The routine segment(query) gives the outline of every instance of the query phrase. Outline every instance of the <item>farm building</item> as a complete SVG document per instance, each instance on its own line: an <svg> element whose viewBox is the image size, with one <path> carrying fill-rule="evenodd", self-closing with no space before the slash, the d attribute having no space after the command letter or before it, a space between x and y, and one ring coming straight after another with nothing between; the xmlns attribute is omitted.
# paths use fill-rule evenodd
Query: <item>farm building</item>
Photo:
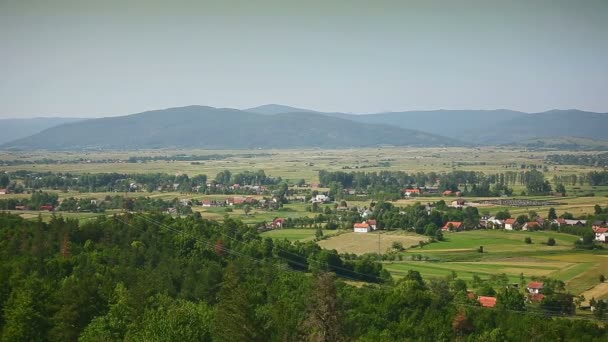
<svg viewBox="0 0 608 342"><path fill-rule="evenodd" d="M454 221L449 221L451 222L446 222L446 223L443 228L441 229L445 231L454 230L462 230L463 228L463 224L462 222Z"/></svg>
<svg viewBox="0 0 608 342"><path fill-rule="evenodd" d="M596 226L592 228L595 234L595 240L600 242L607 243L608 241L608 228L602 227L598 227Z"/></svg>
<svg viewBox="0 0 608 342"><path fill-rule="evenodd" d="M354 226L354 232L357 233L367 233L371 231L371 227L368 223L364 222L360 223L355 223Z"/></svg>
<svg viewBox="0 0 608 342"><path fill-rule="evenodd" d="M528 284L527 289L530 294L540 294L542 291L544 287L544 283L543 282L533 281Z"/></svg>
<svg viewBox="0 0 608 342"><path fill-rule="evenodd" d="M523 225L522 230L526 231L529 230L537 230L541 228L541 226L538 222L534 221L532 222L528 222Z"/></svg>
<svg viewBox="0 0 608 342"><path fill-rule="evenodd" d="M7 189L0 189L0 195L5 195L9 193L9 190Z"/></svg>
<svg viewBox="0 0 608 342"><path fill-rule="evenodd" d="M479 296L478 298L478 302L482 305L481 306L489 308L493 308L495 307L497 302L497 298L495 297L483 296Z"/></svg>
<svg viewBox="0 0 608 342"><path fill-rule="evenodd" d="M514 230L515 226L517 223L516 219L511 218L504 220L504 229L507 230Z"/></svg>

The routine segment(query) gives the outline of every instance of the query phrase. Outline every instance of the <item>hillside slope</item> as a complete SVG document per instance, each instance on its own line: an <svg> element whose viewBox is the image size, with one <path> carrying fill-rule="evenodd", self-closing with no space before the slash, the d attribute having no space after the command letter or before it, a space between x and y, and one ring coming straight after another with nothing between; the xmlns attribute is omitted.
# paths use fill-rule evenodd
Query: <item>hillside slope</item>
<svg viewBox="0 0 608 342"><path fill-rule="evenodd" d="M458 140L401 128L382 125L366 124L314 113L292 113L273 115L264 115L232 109L222 109L200 106L190 106L151 111L125 116L94 119L62 125L45 130L37 134L5 144L0 147L6 149L44 149L55 150L78 149L142 149L165 148L215 148L222 149L237 148L358 147L386 145L438 146L443 145L461 145Z"/></svg>
<svg viewBox="0 0 608 342"><path fill-rule="evenodd" d="M39 118L17 119L0 119L0 126L2 129L2 134L0 134L0 144L29 136L49 128L52 127L67 123L84 120L79 118L70 118L50 117L48 118Z"/></svg>

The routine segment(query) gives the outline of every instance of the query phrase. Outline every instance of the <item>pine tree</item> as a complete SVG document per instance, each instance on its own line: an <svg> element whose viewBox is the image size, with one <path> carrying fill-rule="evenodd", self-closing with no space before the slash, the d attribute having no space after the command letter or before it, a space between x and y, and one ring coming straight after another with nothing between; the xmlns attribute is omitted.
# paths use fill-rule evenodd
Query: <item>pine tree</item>
<svg viewBox="0 0 608 342"><path fill-rule="evenodd" d="M307 319L305 324L309 331L308 340L318 342L326 342L343 341L342 328L342 317L336 289L334 275L331 273L318 273L316 281L313 287L313 291Z"/></svg>

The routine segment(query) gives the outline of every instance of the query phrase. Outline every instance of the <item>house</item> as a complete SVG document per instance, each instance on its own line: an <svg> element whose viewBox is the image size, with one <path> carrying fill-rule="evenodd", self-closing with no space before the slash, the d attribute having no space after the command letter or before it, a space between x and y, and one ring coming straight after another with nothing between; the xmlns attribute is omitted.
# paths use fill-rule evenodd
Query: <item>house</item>
<svg viewBox="0 0 608 342"><path fill-rule="evenodd" d="M451 202L451 203L450 207L459 208L461 208L465 206L466 205L466 201L463 199L458 199L456 200Z"/></svg>
<svg viewBox="0 0 608 342"><path fill-rule="evenodd" d="M577 226L581 227L586 225L587 221L585 220L575 220L559 218L560 219L553 220L552 223L557 225L558 227L565 226Z"/></svg>
<svg viewBox="0 0 608 342"><path fill-rule="evenodd" d="M454 193L450 190L447 190L443 192L442 195L445 196L450 196Z"/></svg>
<svg viewBox="0 0 608 342"><path fill-rule="evenodd" d="M53 211L54 207L51 205L44 205L40 206L39 210Z"/></svg>
<svg viewBox="0 0 608 342"><path fill-rule="evenodd" d="M283 228L284 225L286 221L284 218L275 218L272 223L271 226L274 228Z"/></svg>
<svg viewBox="0 0 608 342"><path fill-rule="evenodd" d="M493 216L491 217L489 217L487 221L488 225L486 226L489 226L489 224L492 224L492 227L495 229L504 227L503 226L505 221L497 219Z"/></svg>
<svg viewBox="0 0 608 342"><path fill-rule="evenodd" d="M482 296L478 296L478 301L481 305L483 307L489 308L493 308L495 307L497 302L497 298L496 297Z"/></svg>
<svg viewBox="0 0 608 342"><path fill-rule="evenodd" d="M535 221L531 221L533 222L528 222L523 225L522 230L526 231L529 230L537 230L541 229L541 225L537 222Z"/></svg>
<svg viewBox="0 0 608 342"><path fill-rule="evenodd" d="M16 205L15 208L15 210L26 210L26 206L22 205Z"/></svg>
<svg viewBox="0 0 608 342"><path fill-rule="evenodd" d="M529 298L530 302L534 302L538 303L543 301L542 300L546 297L541 293L538 293L536 294L530 294L528 298Z"/></svg>
<svg viewBox="0 0 608 342"><path fill-rule="evenodd" d="M533 281L534 282L531 282L527 285L527 289L530 294L539 294L541 293L543 288L544 288L544 284L543 282Z"/></svg>
<svg viewBox="0 0 608 342"><path fill-rule="evenodd" d="M509 218L504 221L504 229L507 230L514 230L515 226L517 223L516 219L510 218Z"/></svg>
<svg viewBox="0 0 608 342"><path fill-rule="evenodd" d="M212 207L213 203L213 201L209 200L208 201L207 199L202 201L202 206L205 207Z"/></svg>
<svg viewBox="0 0 608 342"><path fill-rule="evenodd" d="M0 195L4 195L9 194L9 190L7 189L0 189Z"/></svg>
<svg viewBox="0 0 608 342"><path fill-rule="evenodd" d="M372 229L372 230L376 230L377 228L377 220L367 220L366 222L369 224Z"/></svg>
<svg viewBox="0 0 608 342"><path fill-rule="evenodd" d="M319 194L321 195L315 195L317 196L309 201L312 203L325 203L329 201L329 197L323 194Z"/></svg>
<svg viewBox="0 0 608 342"><path fill-rule="evenodd" d="M600 242L607 243L608 241L608 228L594 226L593 229L593 230L595 234L595 240Z"/></svg>
<svg viewBox="0 0 608 342"><path fill-rule="evenodd" d="M404 189L403 192L405 197L409 197L413 195L416 196L420 195L421 194L421 190L419 189Z"/></svg>
<svg viewBox="0 0 608 342"><path fill-rule="evenodd" d="M463 228L463 224L462 222L454 221L448 221L442 228L443 231L456 230L462 230Z"/></svg>
<svg viewBox="0 0 608 342"><path fill-rule="evenodd" d="M363 223L355 223L354 226L354 232L357 233L367 233L371 231L372 229L370 225L366 222L361 222Z"/></svg>
<svg viewBox="0 0 608 342"><path fill-rule="evenodd" d="M366 208L362 209L364 210L360 210L360 214L364 219L372 215L373 213L372 211Z"/></svg>

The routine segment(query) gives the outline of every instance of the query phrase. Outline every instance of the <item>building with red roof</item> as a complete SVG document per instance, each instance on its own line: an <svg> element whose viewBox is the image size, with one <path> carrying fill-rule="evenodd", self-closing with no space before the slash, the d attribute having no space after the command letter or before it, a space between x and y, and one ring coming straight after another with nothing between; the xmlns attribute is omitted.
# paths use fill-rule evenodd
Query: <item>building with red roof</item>
<svg viewBox="0 0 608 342"><path fill-rule="evenodd" d="M528 292L532 294L539 294L541 293L543 288L544 288L544 284L543 282L533 281L528 284L527 287Z"/></svg>
<svg viewBox="0 0 608 342"><path fill-rule="evenodd" d="M354 232L359 233L367 233L371 231L372 229L372 227L367 222L364 222L360 223L355 223L354 226Z"/></svg>
<svg viewBox="0 0 608 342"><path fill-rule="evenodd" d="M442 230L446 231L453 230L462 230L463 228L463 224L462 222L454 221L448 221L442 228Z"/></svg>
<svg viewBox="0 0 608 342"><path fill-rule="evenodd" d="M488 308L493 308L495 307L497 302L497 298L495 297L483 296L479 296L478 298L478 302L482 305L481 306Z"/></svg>

